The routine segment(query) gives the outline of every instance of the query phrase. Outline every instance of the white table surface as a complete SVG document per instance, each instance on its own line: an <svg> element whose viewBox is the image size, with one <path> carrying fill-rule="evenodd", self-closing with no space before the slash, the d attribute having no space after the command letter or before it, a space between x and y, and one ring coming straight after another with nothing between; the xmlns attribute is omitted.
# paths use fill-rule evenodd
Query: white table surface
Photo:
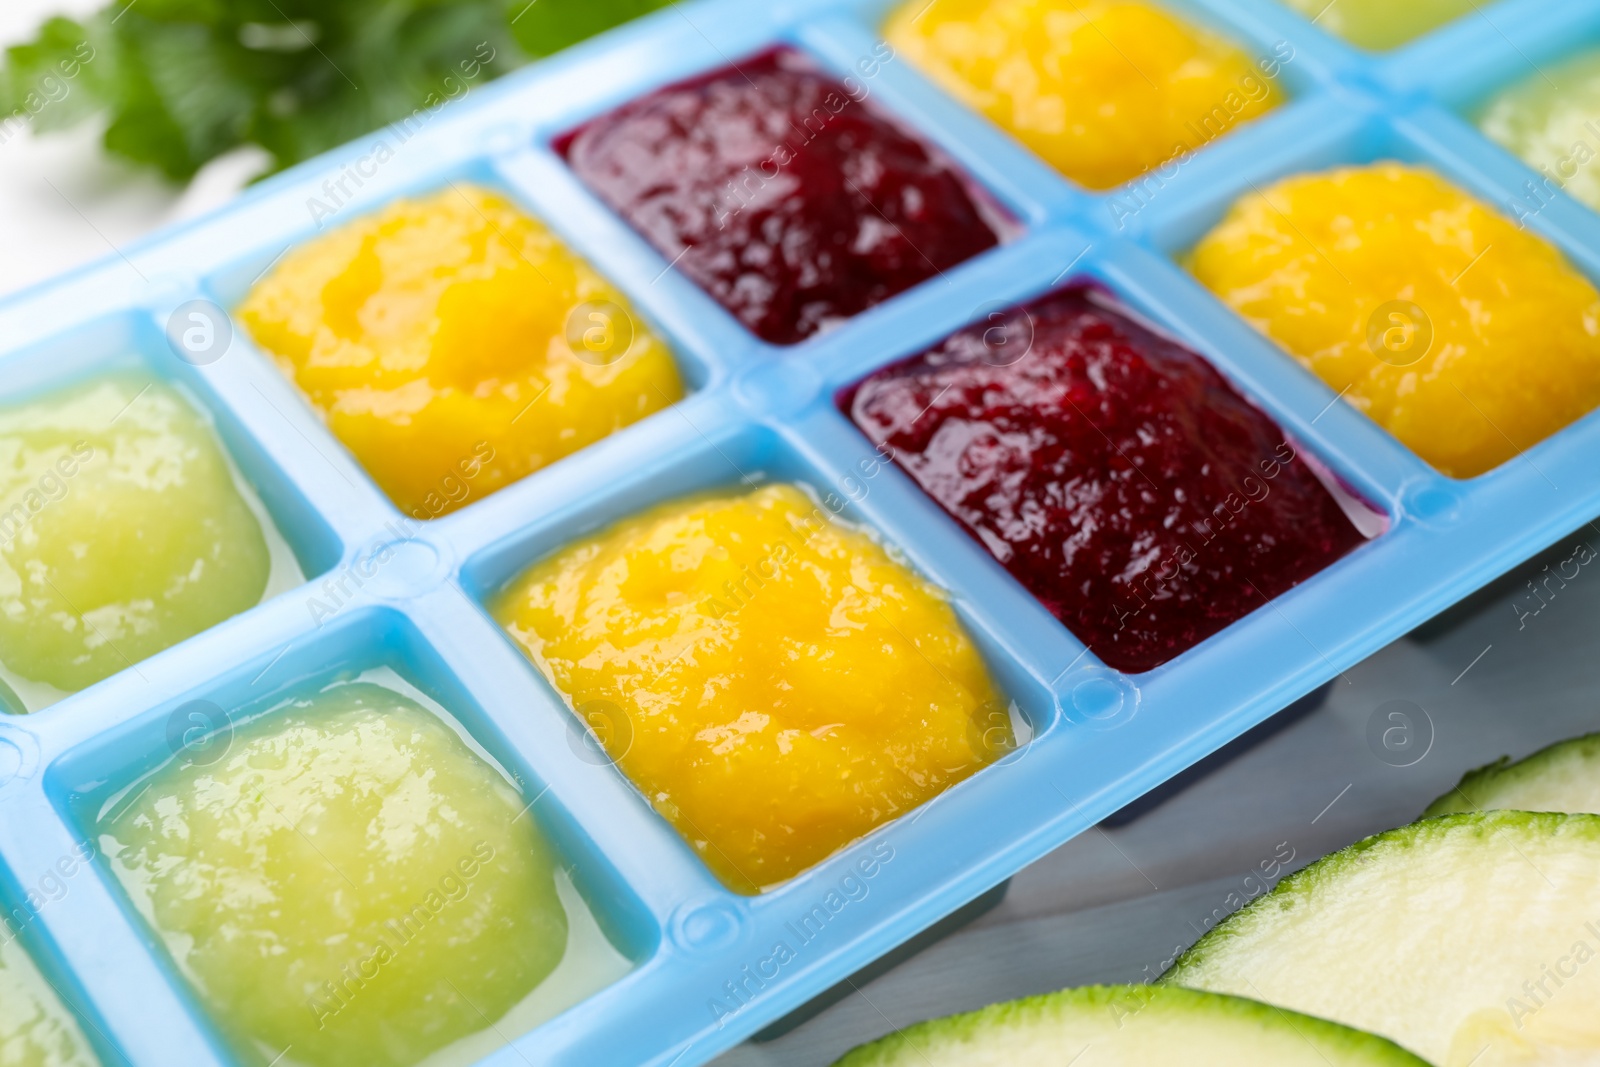
<svg viewBox="0 0 1600 1067"><path fill-rule="evenodd" d="M1288 843L1299 865L1368 834L1408 821L1467 769L1508 753L1519 756L1566 736L1600 729L1600 657L1593 650L1600 633L1600 572L1585 572L1523 628L1513 603L1544 564L1570 557L1576 534L1444 619L1385 650L1336 681L1325 702L1206 774L1170 800L1127 825L1086 833L1015 877L1005 902L970 926L880 977L781 1040L744 1045L716 1061L719 1067L822 1067L850 1046L925 1018L1082 982L1136 980L1204 930L1254 869ZM0 294L9 293L106 254L158 226L217 207L242 187L259 160L246 151L216 163L187 191L104 159L97 151L98 128L36 138L25 134L0 147ZM1432 748L1418 764L1398 769L1376 758L1365 737L1377 708L1392 700L1410 700L1427 712L1436 731ZM23 39L45 13L93 10L100 0L0 0L0 45ZM1584 531L1598 545L1600 530Z"/></svg>
<svg viewBox="0 0 1600 1067"><path fill-rule="evenodd" d="M231 198L261 166L262 154L246 149L208 166L188 189L179 189L148 172L107 159L98 149L103 126L97 124L37 137L27 130L0 145L0 297L106 255L163 224L203 213ZM30 39L39 23L53 13L79 17L100 8L105 0L0 0L0 47Z"/></svg>

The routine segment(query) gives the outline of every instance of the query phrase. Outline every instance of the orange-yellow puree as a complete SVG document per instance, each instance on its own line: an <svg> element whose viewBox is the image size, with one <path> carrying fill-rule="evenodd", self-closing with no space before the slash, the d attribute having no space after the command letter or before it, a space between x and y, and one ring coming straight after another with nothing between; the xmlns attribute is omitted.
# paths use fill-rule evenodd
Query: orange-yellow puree
<svg viewBox="0 0 1600 1067"><path fill-rule="evenodd" d="M1109 189L1198 148L1274 108L1283 99L1273 80L1294 51L1285 44L1275 57L1255 61L1226 38L1179 18L1157 4L1128 0L965 0L906 0L885 25L886 40L947 90L988 116L1069 178L1093 190Z"/></svg>
<svg viewBox="0 0 1600 1067"><path fill-rule="evenodd" d="M566 548L517 579L494 603L493 613L598 735L620 767L728 886L749 894L793 876L886 821L915 808L993 760L1014 744L1005 705L977 649L944 596L893 558L870 534L839 522L798 487L782 484L666 504Z"/></svg>
<svg viewBox="0 0 1600 1067"><path fill-rule="evenodd" d="M1191 255L1191 268L1201 281L1329 385L1441 472L1456 477L1476 477L1513 457L1600 405L1600 293L1556 248L1429 171L1393 162L1293 177L1242 198Z"/></svg>
<svg viewBox="0 0 1600 1067"><path fill-rule="evenodd" d="M447 514L679 400L684 388L665 344L627 306L627 300L540 224L494 193L468 186L454 186L423 199L402 200L292 250L241 306L238 314L258 343L269 351L395 504L418 519Z"/></svg>

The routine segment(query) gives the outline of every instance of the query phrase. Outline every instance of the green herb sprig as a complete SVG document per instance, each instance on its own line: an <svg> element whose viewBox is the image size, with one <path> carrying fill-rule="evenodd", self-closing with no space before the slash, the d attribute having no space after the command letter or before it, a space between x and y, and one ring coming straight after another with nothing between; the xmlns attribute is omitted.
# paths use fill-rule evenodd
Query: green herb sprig
<svg viewBox="0 0 1600 1067"><path fill-rule="evenodd" d="M258 145L272 156L272 172L292 165L462 91L669 2L664 0L117 0L82 22L57 16L44 23L33 41L7 49L0 73L0 148L26 123L39 132L67 128L104 115L106 151L185 182L210 160L244 144Z"/></svg>

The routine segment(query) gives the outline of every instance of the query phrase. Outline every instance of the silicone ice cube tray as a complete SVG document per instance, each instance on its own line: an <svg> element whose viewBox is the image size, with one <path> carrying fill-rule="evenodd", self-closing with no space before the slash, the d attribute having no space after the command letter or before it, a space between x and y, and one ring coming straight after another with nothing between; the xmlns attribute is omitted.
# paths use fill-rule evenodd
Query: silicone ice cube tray
<svg viewBox="0 0 1600 1067"><path fill-rule="evenodd" d="M247 713L306 681L388 666L441 704L518 780L607 935L634 966L626 976L482 1061L489 1064L692 1064L712 1058L1600 512L1600 415L1591 415L1492 473L1464 482L1439 476L1210 297L1174 261L1241 193L1286 174L1389 157L1428 165L1510 213L1541 177L1479 136L1461 114L1478 98L1600 38L1600 0L1505 0L1389 55L1358 53L1271 0L1165 0L1263 54L1291 54L1278 74L1292 101L1159 176L1101 196L1081 192L899 60L870 65L885 0L702 0L666 10L507 79L263 183L220 213L167 232L0 305L5 400L135 359L196 395L293 548L310 582L35 714L0 721L0 897L45 973L76 1007L106 1062L200 1065L236 1063L155 938L102 864L67 864L105 798L174 754L197 706ZM845 515L872 526L951 596L1032 733L1009 758L771 892L752 899L728 893L585 737L573 713L484 612L484 599L525 565L582 533L679 493L759 478L797 479L848 502ZM925 348L994 306L1020 302L1075 278L1093 279L1208 358L1302 447L1387 517L1387 530L1324 572L1163 667L1131 678L1105 668L837 412L833 393L880 366ZM443 520L408 524L242 332L215 363L176 359L163 331L175 307L200 298L231 308L289 245L394 198L454 183L495 187L545 221L622 288L671 341L693 393L679 404ZM661 85L726 63L785 42L866 86L874 103L944 149L1022 222L1009 242L804 344L784 350L761 345L582 187L549 144L577 123ZM1600 217L1559 195L1527 222L1600 280Z"/></svg>

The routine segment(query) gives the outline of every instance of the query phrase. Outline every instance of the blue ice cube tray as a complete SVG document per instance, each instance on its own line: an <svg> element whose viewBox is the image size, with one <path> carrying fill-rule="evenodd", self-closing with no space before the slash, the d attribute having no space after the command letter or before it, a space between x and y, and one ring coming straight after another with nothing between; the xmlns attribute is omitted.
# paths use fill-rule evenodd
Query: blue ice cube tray
<svg viewBox="0 0 1600 1067"><path fill-rule="evenodd" d="M1600 0L1504 0L1391 54L1366 55L1270 0L1164 0L1282 64L1276 75L1292 101L1153 178L1101 196L1079 190L898 58L873 63L884 0L702 0L667 9L466 96L262 183L218 213L170 230L0 305L5 402L131 359L186 388L204 408L311 580L38 713L0 720L0 894L25 943L107 1061L161 1067L240 1063L103 862L70 863L106 797L172 757L173 727L193 700L244 713L310 682L387 666L439 703L518 781L606 935L633 966L626 976L487 1056L486 1064L699 1064L741 1041L1600 512L1600 415L1592 414L1493 472L1464 482L1439 475L1212 298L1175 261L1243 193L1287 174L1389 158L1427 165L1526 223L1600 281L1600 218L1562 194L1528 198L1541 176L1481 137L1463 115L1486 95L1600 39ZM484 611L485 598L534 560L589 531L681 493L764 478L799 480L846 501L845 515L872 527L951 597L1032 734L1010 757L759 898L727 892L615 767L594 756L573 713ZM997 303L1023 302L1071 279L1092 279L1206 357L1310 455L1384 515L1388 528L1341 561L1162 668L1128 677L1101 663L835 410L833 394L877 368L932 345ZM497 188L548 224L617 284L670 341L692 393L680 403L444 519L408 525L269 360L240 332L223 358L202 367L174 358L163 331L175 307L200 297L231 309L285 250L315 234L316 204L338 209L333 222L453 182ZM1022 223L1014 239L797 347L761 344L586 190L549 145L579 123L663 84L726 64L783 42L866 87L873 104L940 146Z"/></svg>

